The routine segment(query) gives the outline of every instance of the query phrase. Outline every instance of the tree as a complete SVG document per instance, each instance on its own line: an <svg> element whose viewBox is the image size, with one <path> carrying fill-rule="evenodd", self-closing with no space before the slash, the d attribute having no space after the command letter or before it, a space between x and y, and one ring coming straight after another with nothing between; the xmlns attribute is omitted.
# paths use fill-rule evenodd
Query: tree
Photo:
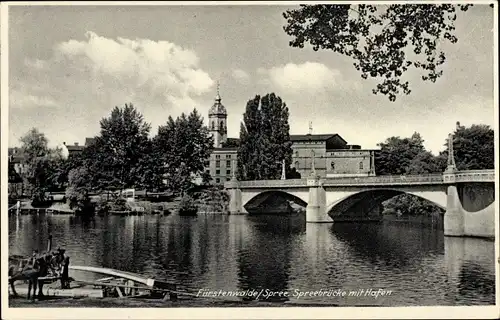
<svg viewBox="0 0 500 320"><path fill-rule="evenodd" d="M26 168L22 174L26 186L31 197L32 202L35 204L45 201L45 193L53 188L57 179L56 175L58 163L62 158L61 153L59 149L49 149L48 144L48 140L43 133L39 132L37 128L33 128L20 139L21 144L20 152L23 156L22 165Z"/></svg>
<svg viewBox="0 0 500 320"><path fill-rule="evenodd" d="M434 172L442 172L435 158L430 152L426 151L423 145L424 141L419 133L415 132L410 138L390 137L384 142L377 144L381 149L375 153L375 168L377 175L383 175L392 174L396 175L405 174L418 174Z"/></svg>
<svg viewBox="0 0 500 320"><path fill-rule="evenodd" d="M487 125L473 125L468 128L462 126L458 123L457 127L453 135L453 145L455 162L458 170L469 170L494 169L494 131ZM448 155L448 139L446 139L446 150L440 153L438 159L440 166L443 170L446 168Z"/></svg>
<svg viewBox="0 0 500 320"><path fill-rule="evenodd" d="M456 43L458 40L454 33L458 7L462 11L467 11L471 5L433 4L394 4L383 6L363 4L356 5L344 4L322 4L318 5L301 5L299 9L285 11L283 15L287 22L283 30L294 39L288 44L293 47L303 48L306 43L311 44L314 50L327 49L354 59L354 67L360 72L363 79L376 78L379 82L372 93L387 95L390 101L394 101L401 90L407 95L411 92L408 80L404 82L403 75L409 70L414 69L422 73L422 80L435 82L443 73L441 68L446 59L445 53L438 49L442 40Z"/></svg>
<svg viewBox="0 0 500 320"><path fill-rule="evenodd" d="M144 185L146 171L145 164L150 162L145 159L150 156L149 152L150 148L148 135L150 130L150 125L144 121L143 115L138 112L132 104L125 104L124 108L115 107L108 118L103 118L100 122L101 129L100 135L96 137L91 147L87 147L84 155L88 158L84 161L92 173L100 188L116 188L120 189L136 187L140 187Z"/></svg>
<svg viewBox="0 0 500 320"><path fill-rule="evenodd" d="M410 138L390 137L385 142L378 144L382 149L375 154L375 163L377 175L396 174L426 174L436 172L443 172L440 167L436 157L426 150L423 144L424 141L419 133L415 132ZM430 215L440 210L438 207L426 200L409 194L403 194L394 197L388 200L383 203L385 213L396 213L404 215Z"/></svg>
<svg viewBox="0 0 500 320"><path fill-rule="evenodd" d="M262 179L260 176L260 171L256 170L257 166L261 163L261 152L259 152L261 115L259 108L260 96L255 97L247 102L246 110L243 116L243 121L240 126L240 144L238 150L238 159L237 164L238 168L237 173L237 178L240 180L258 180Z"/></svg>
<svg viewBox="0 0 500 320"><path fill-rule="evenodd" d="M406 216L432 216L437 212L444 213L442 209L438 207L429 201L419 197L409 194L402 194L392 198L388 200L383 203L384 211L387 214L398 214Z"/></svg>
<svg viewBox="0 0 500 320"><path fill-rule="evenodd" d="M89 194L91 190L91 180L90 174L87 168L83 167L79 167L70 171L68 177L68 186L66 190L65 195L69 203L70 209L74 210L78 212L86 212L90 207L90 199Z"/></svg>
<svg viewBox="0 0 500 320"><path fill-rule="evenodd" d="M255 98L248 101L244 117L244 121L241 125L240 132L240 144L238 150L238 179L245 180L280 179L282 170L282 161L285 160L286 171L290 172L290 167L292 155L291 143L289 137L289 125L288 121L289 113L287 106L280 98L273 93L261 97L257 95Z"/></svg>
<svg viewBox="0 0 500 320"><path fill-rule="evenodd" d="M189 189L193 186L193 180L195 176L201 176L206 180L208 179L204 172L205 168L205 164L208 159L213 148L213 139L210 134L207 127L203 124L203 119L195 108L187 117L183 112L175 121L172 117L169 117L165 125L158 127L158 133L153 140L154 157L161 167L160 175L165 178L169 189L176 193L181 193Z"/></svg>

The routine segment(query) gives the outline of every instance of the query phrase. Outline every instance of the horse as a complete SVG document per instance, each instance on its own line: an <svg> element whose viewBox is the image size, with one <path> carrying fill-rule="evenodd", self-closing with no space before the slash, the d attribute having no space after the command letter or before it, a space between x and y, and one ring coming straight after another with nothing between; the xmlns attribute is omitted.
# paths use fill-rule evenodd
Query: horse
<svg viewBox="0 0 500 320"><path fill-rule="evenodd" d="M27 298L29 301L31 297L34 300L36 296L37 287L39 287L38 295L39 299L43 294L42 290L43 286L43 283L39 281L39 277L43 277L47 275L48 271L48 265L46 261L46 255L38 256L34 254L32 259L19 259L19 257L10 257L11 262L16 260L20 261L18 265L17 270L15 265L9 266L9 282L14 296L17 297L18 295L15 289L14 285L15 281L28 281L28 291ZM33 295L30 294L33 289Z"/></svg>

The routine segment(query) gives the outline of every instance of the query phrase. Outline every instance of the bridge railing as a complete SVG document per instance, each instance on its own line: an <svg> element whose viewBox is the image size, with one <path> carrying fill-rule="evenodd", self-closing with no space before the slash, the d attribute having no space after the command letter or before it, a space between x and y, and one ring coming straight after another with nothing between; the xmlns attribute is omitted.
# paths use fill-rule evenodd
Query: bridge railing
<svg viewBox="0 0 500 320"><path fill-rule="evenodd" d="M461 171L457 172L452 176L450 177L454 178L454 182L494 182L495 180L495 170L469 170L467 171Z"/></svg>
<svg viewBox="0 0 500 320"><path fill-rule="evenodd" d="M401 185L424 184L440 184L454 182L495 182L495 170L471 170L469 171L459 171L452 174L433 174L411 175L392 175L380 176L354 177L322 178L323 186L356 185ZM303 187L307 186L307 179L276 180L266 180L238 181L239 187L256 188L275 188L298 187Z"/></svg>
<svg viewBox="0 0 500 320"><path fill-rule="evenodd" d="M291 179L287 180L259 180L243 181L239 181L239 185L245 187L289 187L306 186L307 184L306 179Z"/></svg>
<svg viewBox="0 0 500 320"><path fill-rule="evenodd" d="M442 174L429 174L425 175L391 175L385 176L363 177L339 178L328 178L324 180L324 186L333 185L353 185L376 184L402 184L425 183L443 183L443 178Z"/></svg>

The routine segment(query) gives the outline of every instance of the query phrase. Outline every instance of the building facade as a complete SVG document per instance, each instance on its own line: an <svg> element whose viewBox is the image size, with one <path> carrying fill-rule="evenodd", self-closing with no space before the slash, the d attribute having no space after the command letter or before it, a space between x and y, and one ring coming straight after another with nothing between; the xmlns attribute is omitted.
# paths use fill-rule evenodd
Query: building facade
<svg viewBox="0 0 500 320"><path fill-rule="evenodd" d="M303 178L307 177L311 172L314 163L314 169L319 176L327 178L374 176L375 172L374 158L375 150L363 149L358 145L350 145L338 134L319 134L289 135L292 143L292 165ZM208 128L214 140L214 148L209 160L206 164L206 171L212 178L212 184L222 184L236 175L237 165L237 154L239 139L227 138L227 110L222 104L218 90L214 103L209 111L209 118Z"/></svg>
<svg viewBox="0 0 500 320"><path fill-rule="evenodd" d="M374 157L375 150L361 149L360 145L349 145L339 134L308 134L306 135L291 135L292 147L293 152L292 157L292 164L302 177L309 175L312 169L312 163L314 158L314 167L317 174L322 177L332 178L339 177L350 177L375 176Z"/></svg>

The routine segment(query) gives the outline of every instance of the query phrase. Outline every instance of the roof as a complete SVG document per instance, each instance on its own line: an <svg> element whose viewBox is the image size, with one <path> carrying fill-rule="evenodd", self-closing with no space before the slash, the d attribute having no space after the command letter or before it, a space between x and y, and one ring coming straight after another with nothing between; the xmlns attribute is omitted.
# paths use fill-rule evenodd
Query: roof
<svg viewBox="0 0 500 320"><path fill-rule="evenodd" d="M15 170L13 166L14 165L9 165L8 168L8 182L11 183L19 183L23 181L23 180L20 176Z"/></svg>
<svg viewBox="0 0 500 320"><path fill-rule="evenodd" d="M79 146L73 145L66 145L66 147L69 152L82 151L86 147L82 146L78 145Z"/></svg>
<svg viewBox="0 0 500 320"><path fill-rule="evenodd" d="M240 144L240 139L236 138L227 138L227 140L226 141L222 143L222 148L237 148Z"/></svg>
<svg viewBox="0 0 500 320"><path fill-rule="evenodd" d="M209 116L212 115L227 115L227 112L224 106L222 105L220 96L217 94L215 101L211 108L209 110Z"/></svg>
<svg viewBox="0 0 500 320"><path fill-rule="evenodd" d="M15 155L9 155L9 162L14 164L15 163L21 163L23 159L22 155L18 154L13 154Z"/></svg>
<svg viewBox="0 0 500 320"><path fill-rule="evenodd" d="M348 143L341 136L335 133L331 133L333 134L316 134L296 135L290 135L290 141L325 141L336 136L342 140L346 143Z"/></svg>
<svg viewBox="0 0 500 320"><path fill-rule="evenodd" d="M10 147L12 148L8 148L8 155L19 154L21 151L22 150L18 147Z"/></svg>
<svg viewBox="0 0 500 320"><path fill-rule="evenodd" d="M229 152L233 153L238 151L238 147L222 147L218 148L213 148L213 152L218 152L220 153L225 152Z"/></svg>
<svg viewBox="0 0 500 320"><path fill-rule="evenodd" d="M95 140L95 138L89 138L88 136L85 140L85 145L86 147L93 143Z"/></svg>

